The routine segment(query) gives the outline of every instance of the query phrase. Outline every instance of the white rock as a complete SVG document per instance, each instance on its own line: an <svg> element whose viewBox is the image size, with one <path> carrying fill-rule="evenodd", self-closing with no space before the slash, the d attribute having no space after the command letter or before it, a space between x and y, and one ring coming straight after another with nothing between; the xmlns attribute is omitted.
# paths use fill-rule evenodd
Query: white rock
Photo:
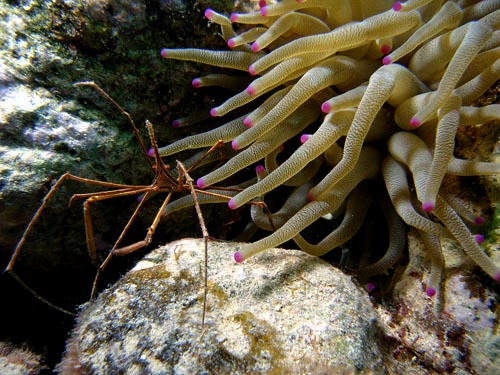
<svg viewBox="0 0 500 375"><path fill-rule="evenodd" d="M299 251L273 249L260 254L241 264L235 263L231 256L239 244L209 243L209 289L205 327L201 326L203 287L203 242L199 240L181 240L153 251L114 286L102 293L96 301L85 306L79 318L68 347L66 356L59 368L60 373L70 374L74 365L91 373L152 374L269 374L312 373L316 374L367 373L383 373L382 357L377 344L377 319L367 294L353 283L350 278L324 261Z"/></svg>

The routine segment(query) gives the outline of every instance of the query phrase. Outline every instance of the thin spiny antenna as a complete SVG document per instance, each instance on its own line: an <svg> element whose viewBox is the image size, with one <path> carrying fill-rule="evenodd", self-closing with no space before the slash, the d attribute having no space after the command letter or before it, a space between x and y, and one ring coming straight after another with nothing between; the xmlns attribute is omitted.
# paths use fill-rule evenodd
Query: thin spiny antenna
<svg viewBox="0 0 500 375"><path fill-rule="evenodd" d="M153 164L148 155L148 152L146 147L140 136L139 131L132 118L130 114L126 111L108 94L98 85L92 81L85 81L81 82L78 82L74 84L75 87L84 86L88 86L93 88L120 112L125 116L128 122L132 128L135 135L139 143L143 153L151 167L153 167Z"/></svg>

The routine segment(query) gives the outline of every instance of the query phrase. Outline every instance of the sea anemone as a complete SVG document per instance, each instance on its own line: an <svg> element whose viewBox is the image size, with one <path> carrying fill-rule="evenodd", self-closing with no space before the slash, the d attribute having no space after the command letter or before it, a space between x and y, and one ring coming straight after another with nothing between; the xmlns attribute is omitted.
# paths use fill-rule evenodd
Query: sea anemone
<svg viewBox="0 0 500 375"><path fill-rule="evenodd" d="M161 50L162 58L185 60L248 72L234 77L218 74L194 79L193 87L220 86L240 92L209 111L215 118L256 103L246 114L212 130L184 138L160 149L162 157L190 149L203 149L221 140L234 151L226 162L197 180L198 188L205 189L229 179L248 166L257 164L257 178L233 186L237 191L219 190L217 196L200 197L201 203L228 201L231 210L252 202L252 223L273 233L239 248L234 257L238 263L257 253L292 240L305 252L318 256L340 247L352 239L366 220L369 207L375 200L389 229L387 253L371 265L358 264L358 271L365 276L383 272L397 261L405 246L405 224L417 229L430 255L432 272L425 291L432 297L439 288L444 261L440 243L442 237L453 237L476 264L491 277L500 281L500 269L480 246L481 236L473 234L468 227L484 220L456 204L455 196L441 188L446 175L473 176L500 173L500 164L454 158L455 137L460 127L482 124L500 116L500 105L471 106L500 76L500 3L496 1L469 1L409 0L403 3L386 0L374 1L285 0L278 2L261 0L257 9L225 16L208 9L204 16L221 26L221 34L232 50L214 51L191 48ZM309 227L314 228L326 214L342 220L316 244L311 243L300 233ZM265 195L283 185L292 186L291 194L278 212L266 215L263 210ZM189 196L167 206L169 213L193 203ZM295 148L284 161L278 161L283 144Z"/></svg>

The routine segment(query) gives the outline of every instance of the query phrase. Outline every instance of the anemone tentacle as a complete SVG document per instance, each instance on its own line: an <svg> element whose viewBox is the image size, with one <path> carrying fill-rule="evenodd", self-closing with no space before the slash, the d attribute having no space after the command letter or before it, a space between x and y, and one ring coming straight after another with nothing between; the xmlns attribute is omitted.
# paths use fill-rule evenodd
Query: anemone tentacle
<svg viewBox="0 0 500 375"><path fill-rule="evenodd" d="M370 73L370 67L356 62L349 58L335 56L318 65L307 72L303 76L284 97L282 101L246 131L238 136L233 141L233 148L238 149L245 147L270 130L274 127L278 126L282 120L299 108L303 103L315 94L324 89L332 85L351 80L355 80L354 74L360 70L366 73Z"/></svg>
<svg viewBox="0 0 500 375"><path fill-rule="evenodd" d="M345 25L335 29L329 33L320 35L315 35L297 39L269 53L250 65L249 70L251 74L258 74L273 65L292 57L302 54L314 52L324 52L329 51L331 55L339 51L348 50L363 44L369 40L387 38L411 29L420 22L420 17L417 12L413 11L399 15L392 11L388 11L368 18L363 21Z"/></svg>
<svg viewBox="0 0 500 375"><path fill-rule="evenodd" d="M354 116L354 112L350 111L344 111L334 114L328 115L322 124L313 136L312 136L291 156L275 170L271 172L268 176L260 181L256 184L246 189L231 199L231 205L235 208L239 207L256 197L264 194L272 190L292 177L306 166L309 160L315 159L324 152L343 135L347 134L348 128Z"/></svg>
<svg viewBox="0 0 500 375"><path fill-rule="evenodd" d="M169 145L160 148L159 151L161 156L168 156L190 149L195 149L205 147L209 147L215 144L218 140L229 141L245 130L243 123L243 117L241 117L229 122L222 126L208 132L196 134L182 139Z"/></svg>
<svg viewBox="0 0 500 375"><path fill-rule="evenodd" d="M447 230L438 224L419 214L413 205L410 192L410 187L407 180L406 172L402 165L390 156L387 156L382 164L382 172L387 190L393 205L399 215L407 225L417 228L425 232L440 236L447 234Z"/></svg>
<svg viewBox="0 0 500 375"><path fill-rule="evenodd" d="M471 25L476 25L480 24L479 28L487 28L491 30L497 30L500 25L500 21L497 20L500 15L500 11L497 10L480 19L478 22L470 22L452 30L431 40L418 49L411 58L408 65L409 69L415 73L418 77L424 81L430 81L432 82L439 81L448 64L455 54L460 45L464 40L468 32ZM469 34L473 37L475 32L480 30L474 30Z"/></svg>
<svg viewBox="0 0 500 375"><path fill-rule="evenodd" d="M234 91L238 91L242 89L245 84L245 80L241 77L236 77L231 75L225 74L210 74L205 76L196 78L192 80L192 86L195 88L205 87L212 86L216 86L230 90Z"/></svg>
<svg viewBox="0 0 500 375"><path fill-rule="evenodd" d="M452 158L449 165L448 164L447 173L451 175L462 176L476 176L489 175L500 174L500 163L490 162L478 162L470 160L465 160L456 158Z"/></svg>
<svg viewBox="0 0 500 375"><path fill-rule="evenodd" d="M350 240L359 230L363 223L374 195L370 193L368 185L364 184L359 184L350 194L346 200L346 205L343 219L337 228L336 228L318 243L314 245L310 243L299 234L295 235L293 239L300 249L311 255L320 256L325 254Z"/></svg>
<svg viewBox="0 0 500 375"><path fill-rule="evenodd" d="M406 40L404 44L400 46L385 57L384 56L383 63L386 64L393 63L414 50L419 46L442 31L451 28L456 27L462 18L462 9L456 4L448 1L434 16L434 23L432 19L429 23L426 23L421 27Z"/></svg>
<svg viewBox="0 0 500 375"><path fill-rule="evenodd" d="M468 208L463 200L458 197L457 196L445 191L441 191L440 194L441 196L446 202L462 219L470 224L479 225L483 224L485 220L482 216L478 215Z"/></svg>
<svg viewBox="0 0 500 375"><path fill-rule="evenodd" d="M253 243L242 246L235 255L235 260L241 262L249 257L267 249L272 248L292 238L315 221L328 213L334 211L342 205L342 203L353 189L362 181L376 177L379 171L379 167L378 163L373 163L374 159L380 161L381 153L375 148L367 146L361 154L359 160L354 169L339 182L336 190L328 192L324 199L309 203L301 209L282 226L270 235Z"/></svg>
<svg viewBox="0 0 500 375"><path fill-rule="evenodd" d="M357 271L368 274L388 269L401 250L404 237L401 222L418 230L431 259L431 272L426 291L429 296L438 294L444 270L440 238L454 237L467 255L489 275L498 280L500 276L499 269L479 245L480 235L473 235L463 221L472 225L484 222L484 218L462 208L452 192L443 189L448 175L475 176L500 173L500 163L457 159L454 155L456 134L468 126L477 126L500 117L500 104L478 107L475 101L500 78L500 2L496 0L476 1L409 0L405 2L377 1L282 0L277 2L260 2L260 9L246 13L234 13L229 17L210 10L205 13L212 22L220 24L223 37L234 51L207 51L199 49L163 49L161 55L165 58L194 61L246 72L234 81L220 75L193 80L193 87L216 85L232 89L238 93L211 110L210 115L221 117L246 105L250 108L245 115L207 132L182 139L161 149L162 157L189 149L203 149L222 139L229 159L198 179L198 187L202 188L226 180L240 178L234 174L253 164L266 164L265 168L257 167L258 178L235 193L222 193L218 201L229 199L228 206L234 209L253 202L251 228L261 227L274 232L254 243L244 245L235 255L237 262L292 238L307 251L319 255L338 245L343 246L347 238L340 228L316 245L312 245L303 229L310 227L324 214L339 215L345 211L346 201L362 180L375 177L390 198L391 204L380 204L392 243L381 261L367 267L361 261ZM278 211L268 216L256 202L270 202L272 192L284 190L290 196ZM210 155L201 164L213 162L218 157ZM236 23L244 24L242 33L232 27ZM313 113L307 120L300 116L304 111ZM378 175L378 169L382 170L383 186ZM308 202L304 192L310 186Z"/></svg>
<svg viewBox="0 0 500 375"><path fill-rule="evenodd" d="M337 181L341 180L353 167L356 162L362 147L365 138L372 124L375 117L386 101L396 106L405 99L419 93L419 91L425 89L423 86L412 85L407 82L413 80L413 76L405 74L406 70L398 65L394 64L380 67L371 77L367 88L360 102L344 144L344 152L342 160L329 172L327 176L310 191L310 195L315 199L319 199L323 193L334 187Z"/></svg>
<svg viewBox="0 0 500 375"><path fill-rule="evenodd" d="M268 231L272 231L282 226L304 206L308 203L306 196L307 191L311 186L311 182L308 182L294 189L283 205L277 212L273 213L269 216L264 211L262 205L252 205L251 210L251 217L253 222L259 227ZM270 225L273 224L274 228Z"/></svg>
<svg viewBox="0 0 500 375"><path fill-rule="evenodd" d="M478 22L476 23L471 23L462 41L448 64L448 66L440 81L437 89L432 95L432 100L429 104L418 111L410 121L410 123L421 124L427 120L436 113L439 108L443 106L452 93L455 87L463 73L475 56L486 42L492 35L491 28Z"/></svg>
<svg viewBox="0 0 500 375"><path fill-rule="evenodd" d="M483 18L488 15L492 13L500 8L500 3L495 0L483 0L485 1L480 1L464 9L463 13L462 24L470 22Z"/></svg>
<svg viewBox="0 0 500 375"><path fill-rule="evenodd" d="M284 34L290 32L303 36L313 34L321 34L330 31L327 25L322 21L315 17L302 13L290 12L292 13L287 13L281 17L268 28L265 33L263 33L257 37L251 47L253 51L257 52L268 46L277 39Z"/></svg>
<svg viewBox="0 0 500 375"><path fill-rule="evenodd" d="M383 209L383 214L386 220L389 232L389 242L385 254L378 260L374 263L353 270L356 274L360 275L364 278L369 278L375 275L380 274L386 271L394 265L399 260L403 253L406 242L406 230L405 223L393 208L388 197L383 197L380 204Z"/></svg>
<svg viewBox="0 0 500 375"><path fill-rule="evenodd" d="M280 128L275 128L267 133L267 136L263 136L253 144L240 152L235 156L229 160L222 166L198 180L198 186L201 187L209 186L223 180L238 171L264 158L270 149L274 150L284 142L290 138L296 135L319 116L319 111L317 107L310 102L302 107L302 109L296 115L284 120L283 126L288 130L284 131Z"/></svg>
<svg viewBox="0 0 500 375"><path fill-rule="evenodd" d="M259 55L250 52L238 51L209 51L201 49L192 48L188 49L165 49L167 48L161 50L161 57L168 59L185 60L221 67L245 71L247 70L250 63L259 59Z"/></svg>
<svg viewBox="0 0 500 375"><path fill-rule="evenodd" d="M444 261L439 238L438 236L422 231L418 231L419 235L422 240L425 247L429 252L431 260L431 270L429 280L427 284L426 292L429 297L433 297L439 291L441 283L442 276L444 265Z"/></svg>
<svg viewBox="0 0 500 375"><path fill-rule="evenodd" d="M457 96L450 96L448 103L439 110L438 117L440 118L437 127L436 139L435 142L436 146L433 154L428 177L423 195L423 201L422 205L426 207L423 211L431 211L435 207L437 195L443 179L452 158L455 144L454 140L460 121L460 115L459 108L461 104L461 99Z"/></svg>
<svg viewBox="0 0 500 375"><path fill-rule="evenodd" d="M485 272L497 281L500 281L500 267L495 264L486 254L482 248L478 244L475 238L467 227L456 213L442 198L438 196L435 210L435 214L451 232L455 238L460 244L469 257Z"/></svg>

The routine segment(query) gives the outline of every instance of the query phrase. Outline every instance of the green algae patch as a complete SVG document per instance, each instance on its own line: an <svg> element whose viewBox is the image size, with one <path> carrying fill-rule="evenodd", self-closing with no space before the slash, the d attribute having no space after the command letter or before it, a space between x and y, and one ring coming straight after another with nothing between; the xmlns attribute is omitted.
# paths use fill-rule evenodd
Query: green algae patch
<svg viewBox="0 0 500 375"><path fill-rule="evenodd" d="M135 271L132 275L127 275L127 281L138 280L159 280L166 279L171 277L172 273L166 269L166 267L162 265L152 267Z"/></svg>

